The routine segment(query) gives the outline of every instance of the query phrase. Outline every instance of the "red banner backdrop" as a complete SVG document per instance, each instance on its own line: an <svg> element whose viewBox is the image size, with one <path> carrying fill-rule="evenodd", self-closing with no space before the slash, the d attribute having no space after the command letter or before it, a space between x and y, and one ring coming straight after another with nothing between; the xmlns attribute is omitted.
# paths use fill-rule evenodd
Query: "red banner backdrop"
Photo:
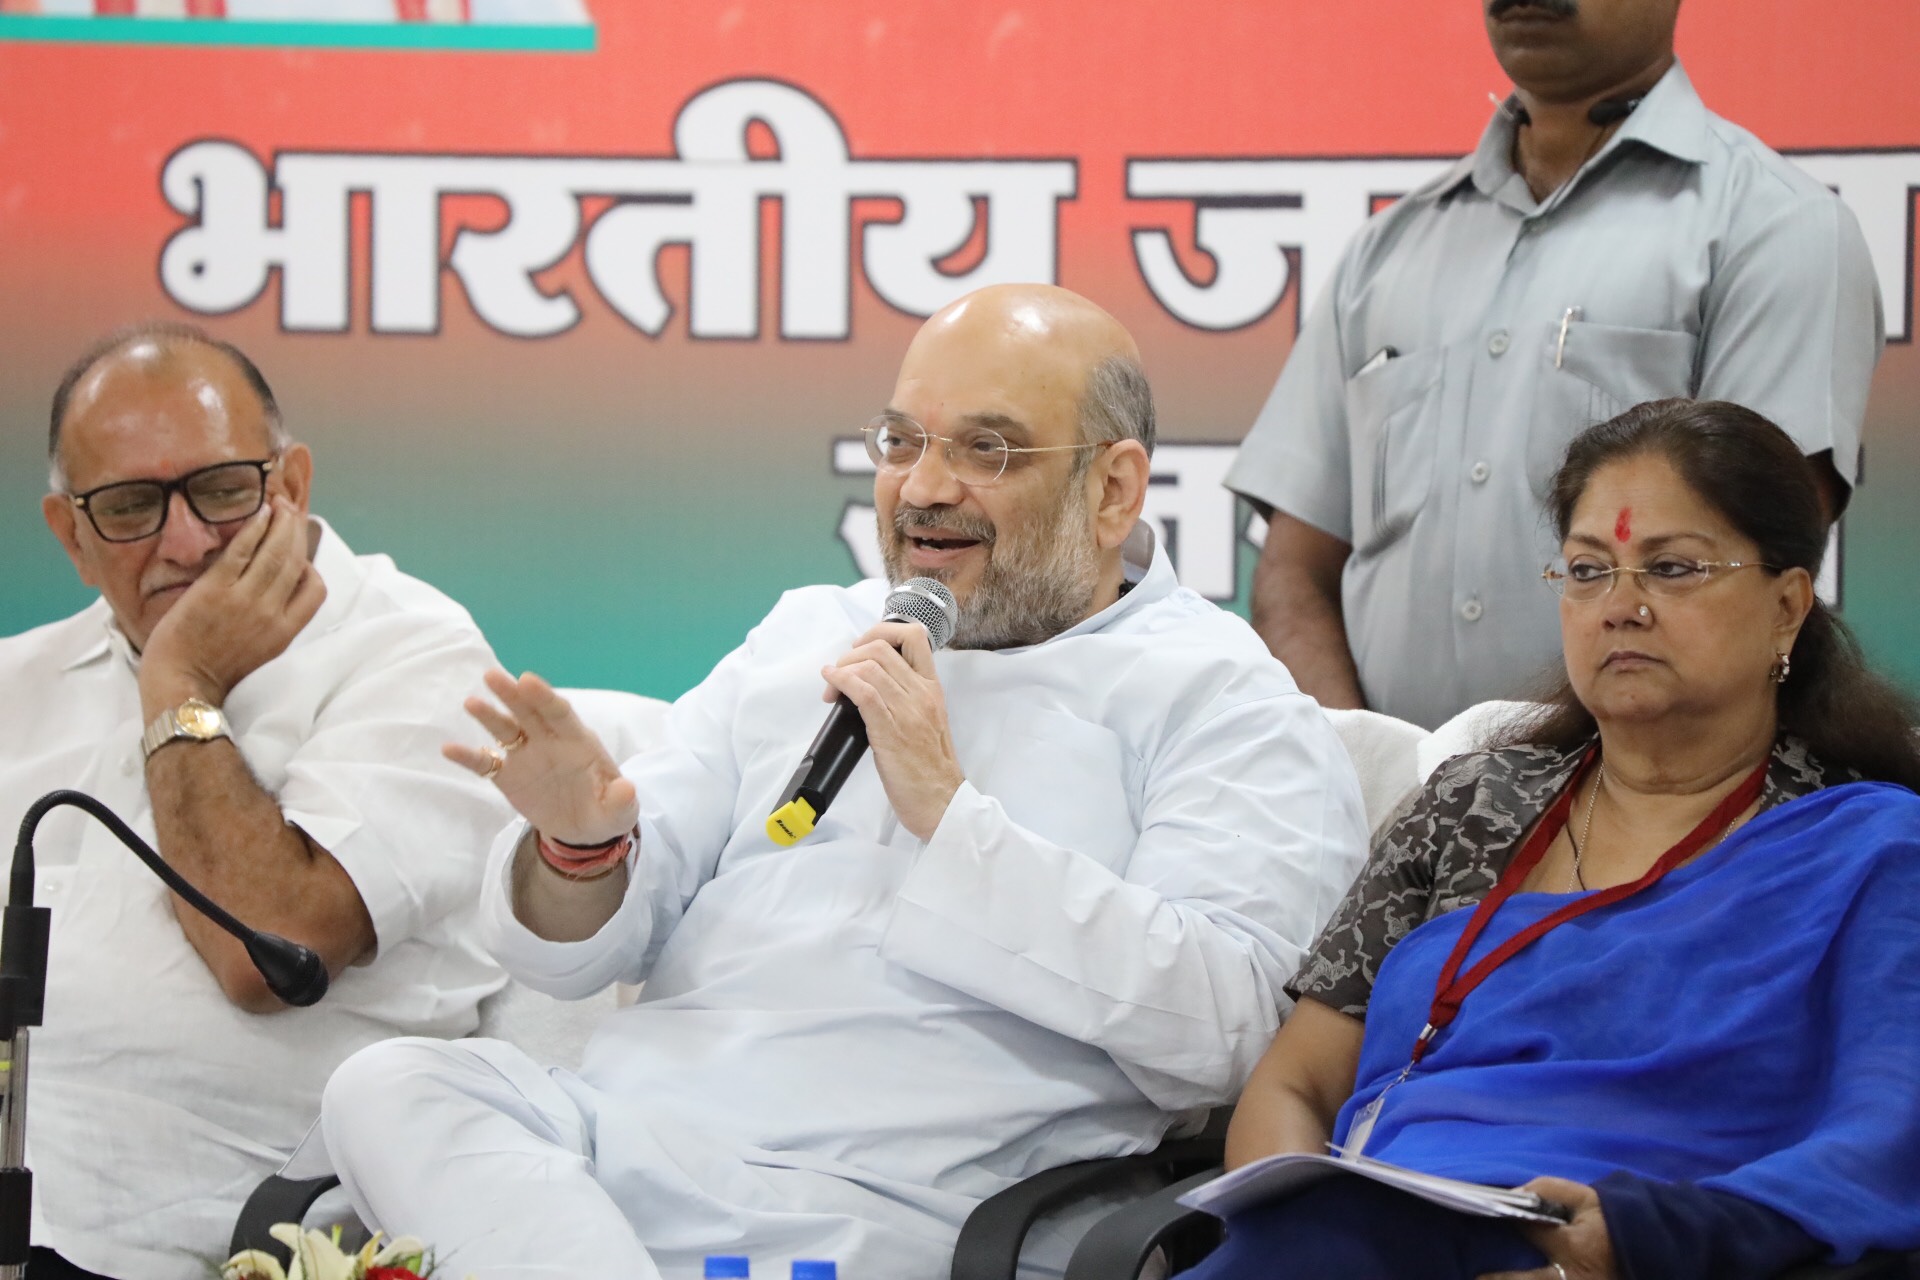
<svg viewBox="0 0 1920 1280"><path fill-rule="evenodd" d="M145 316L196 319L255 353L319 461L318 505L361 550L383 550L468 603L511 664L670 696L690 684L788 584L854 577L870 554L859 453L844 441L887 396L894 366L919 317L965 288L994 279L1054 279L1106 304L1140 337L1167 436L1152 513L1176 545L1182 577L1214 598L1241 604L1253 548L1217 477L1280 369L1299 317L1364 214L1472 146L1505 81L1488 50L1475 0L1220 4L744 3L675 6L596 0L590 25L489 26L480 2L397 33L374 22L269 24L227 19L61 18L0 5L0 368L0 533L8 537L0 632L48 621L85 598L39 521L44 405L63 366L98 333ZM1786 0L1688 0L1680 52L1706 101L1837 187L1869 232L1893 333L1867 426L1867 479L1847 526L1843 604L1880 659L1920 681L1920 617L1908 558L1920 529L1920 370L1911 348L1914 189L1920 186L1920 28L1907 2L1825 8Z"/></svg>

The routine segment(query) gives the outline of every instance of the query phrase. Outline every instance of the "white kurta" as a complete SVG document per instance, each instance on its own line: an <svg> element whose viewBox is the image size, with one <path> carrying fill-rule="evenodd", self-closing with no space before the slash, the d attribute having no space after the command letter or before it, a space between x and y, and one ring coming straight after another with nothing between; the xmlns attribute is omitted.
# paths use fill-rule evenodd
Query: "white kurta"
<svg viewBox="0 0 1920 1280"><path fill-rule="evenodd" d="M779 849L765 836L765 817L824 715L819 672L880 616L886 583L795 590L671 713L666 744L626 764L644 810L630 888L619 910L591 940L568 944L539 940L512 916L507 868L520 828L502 834L489 869L482 923L491 949L520 981L561 997L584 997L615 981L646 983L640 1003L610 1016L589 1045L579 1075L553 1075L579 1115L557 1115L526 1067L492 1044L448 1071L464 1098L491 1091L502 1073L541 1117L533 1127L587 1134L577 1149L666 1276L696 1276L704 1252L754 1251L756 1274L783 1275L787 1257L830 1257L854 1277L944 1277L955 1232L973 1204L1022 1177L1065 1162L1151 1149L1177 1120L1233 1098L1276 1030L1286 980L1363 861L1367 830L1352 766L1325 718L1245 623L1181 587L1157 550L1120 602L1058 637L1027 649L937 654L957 756L968 778L927 843L900 828L869 757L805 842ZM389 1052L386 1073L364 1064L327 1093L327 1142L369 1221L436 1240L463 1274L532 1276L576 1224L513 1222L516 1165L489 1165L443 1127L467 1122L394 1083L421 1074L438 1046Z"/></svg>
<svg viewBox="0 0 1920 1280"><path fill-rule="evenodd" d="M444 738L476 736L459 708L493 655L461 607L380 557L358 557L325 529L313 561L329 592L319 613L282 654L237 685L224 705L243 759L286 816L340 861L367 905L377 934L378 958L342 973L318 1006L261 1016L233 1007L179 926L166 888L101 826L73 809L55 810L39 827L37 900L53 910L45 1025L33 1033L27 1152L35 1177L33 1238L89 1270L136 1280L205 1280L224 1253L241 1203L286 1158L314 1120L327 1075L354 1050L390 1035L470 1033L478 1001L505 980L477 942L473 909L486 845L510 813L495 789L439 758ZM0 747L0 827L12 834L31 801L56 788L77 788L103 801L152 843L155 836L139 746L143 728L134 656L102 601L76 615L0 642L0 701L18 728Z"/></svg>

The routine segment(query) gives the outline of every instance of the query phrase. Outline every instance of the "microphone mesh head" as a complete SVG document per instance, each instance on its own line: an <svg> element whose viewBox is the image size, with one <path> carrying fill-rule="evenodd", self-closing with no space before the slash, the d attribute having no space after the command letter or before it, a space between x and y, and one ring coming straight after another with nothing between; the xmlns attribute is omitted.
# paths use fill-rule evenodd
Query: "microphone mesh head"
<svg viewBox="0 0 1920 1280"><path fill-rule="evenodd" d="M927 629L933 650L940 650L951 640L957 624L957 602L949 589L937 580L925 577L915 577L895 588L886 599L886 617L920 622Z"/></svg>

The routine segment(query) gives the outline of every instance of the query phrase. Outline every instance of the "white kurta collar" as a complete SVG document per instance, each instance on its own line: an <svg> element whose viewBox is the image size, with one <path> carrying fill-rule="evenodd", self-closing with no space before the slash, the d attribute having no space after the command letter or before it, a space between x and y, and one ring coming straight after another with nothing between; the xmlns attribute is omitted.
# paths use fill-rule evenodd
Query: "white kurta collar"
<svg viewBox="0 0 1920 1280"><path fill-rule="evenodd" d="M115 639L123 647L126 643L115 622L110 608L103 598L97 598L82 614L93 615L85 625L96 632L96 638L80 649L59 667L62 672L72 671L104 658L116 650Z"/></svg>

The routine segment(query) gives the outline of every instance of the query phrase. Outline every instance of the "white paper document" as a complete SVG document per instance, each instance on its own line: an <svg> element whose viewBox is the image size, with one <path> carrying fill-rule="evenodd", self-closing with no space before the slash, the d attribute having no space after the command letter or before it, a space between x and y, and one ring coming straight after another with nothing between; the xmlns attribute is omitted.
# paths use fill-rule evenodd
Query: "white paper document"
<svg viewBox="0 0 1920 1280"><path fill-rule="evenodd" d="M1286 1198L1324 1179L1342 1174L1358 1175L1398 1189L1454 1211L1473 1216L1553 1223L1568 1221L1568 1211L1529 1192L1476 1184L1425 1174L1358 1155L1282 1154L1255 1161L1180 1196L1180 1204L1223 1218L1261 1204Z"/></svg>

